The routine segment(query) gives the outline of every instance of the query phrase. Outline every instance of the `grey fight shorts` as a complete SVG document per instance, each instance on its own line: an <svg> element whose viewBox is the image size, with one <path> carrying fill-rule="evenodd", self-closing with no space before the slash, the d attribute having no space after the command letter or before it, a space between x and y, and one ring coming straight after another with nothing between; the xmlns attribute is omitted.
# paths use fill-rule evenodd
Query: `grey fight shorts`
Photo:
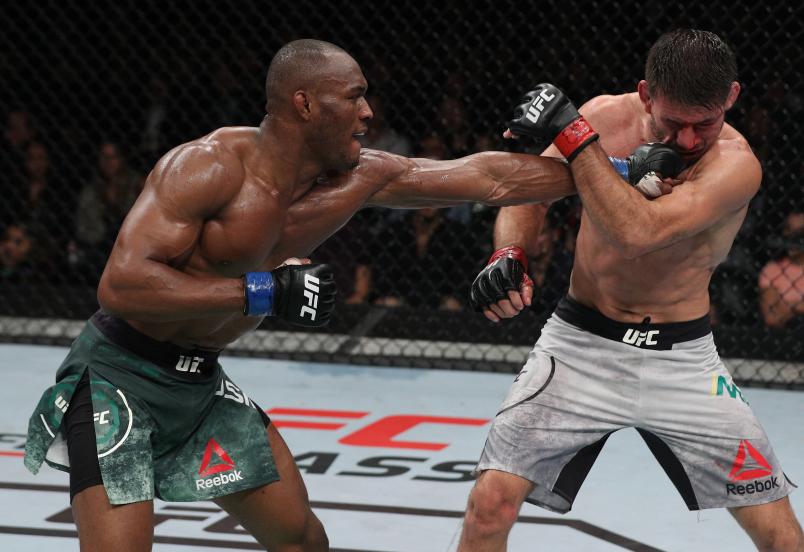
<svg viewBox="0 0 804 552"><path fill-rule="evenodd" d="M660 324L627 324L609 319L565 296L546 324L524 367L517 376L492 425L476 473L489 469L512 473L536 484L527 501L562 514L569 511L583 482L609 436L618 429L635 427L691 510L752 505L774 501L790 494L795 486L786 478L764 431L717 353L707 317L687 322Z"/></svg>

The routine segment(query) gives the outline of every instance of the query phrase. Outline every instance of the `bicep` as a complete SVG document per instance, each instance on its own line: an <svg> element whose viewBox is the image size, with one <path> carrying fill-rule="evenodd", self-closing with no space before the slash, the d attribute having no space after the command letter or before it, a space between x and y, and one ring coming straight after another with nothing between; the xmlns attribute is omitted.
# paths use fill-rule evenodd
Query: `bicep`
<svg viewBox="0 0 804 552"><path fill-rule="evenodd" d="M721 221L724 217L736 213L745 207L758 190L761 174L758 163L754 160L734 163L722 162L713 164L674 188L672 193L647 201L645 207L652 211L651 216L657 223L656 239L672 242L698 234Z"/></svg>
<svg viewBox="0 0 804 552"><path fill-rule="evenodd" d="M191 251L199 238L204 219L198 214L174 209L170 203L162 201L152 193L145 192L130 211L121 228L113 253L112 259L121 261L132 260L136 261L151 260L168 263L178 260Z"/></svg>

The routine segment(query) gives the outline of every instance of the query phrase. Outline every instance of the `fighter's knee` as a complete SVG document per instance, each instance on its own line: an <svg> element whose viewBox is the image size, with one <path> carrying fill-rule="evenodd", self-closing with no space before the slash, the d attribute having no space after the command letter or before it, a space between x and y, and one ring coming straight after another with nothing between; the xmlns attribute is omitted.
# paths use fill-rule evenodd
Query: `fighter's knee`
<svg viewBox="0 0 804 552"><path fill-rule="evenodd" d="M311 509L307 508L306 512L299 508L292 511L286 511L279 523L272 524L272 528L262 525L264 531L251 532L266 549L276 552L326 552L329 545L327 536L323 526Z"/></svg>
<svg viewBox="0 0 804 552"><path fill-rule="evenodd" d="M479 485L474 488L470 495L467 507L465 524L477 533L490 534L508 531L515 523L519 513L520 503L515 495L503 487L492 483Z"/></svg>
<svg viewBox="0 0 804 552"><path fill-rule="evenodd" d="M797 523L792 526L787 526L773 529L757 538L755 543L759 552L804 552L804 536L800 527Z"/></svg>
<svg viewBox="0 0 804 552"><path fill-rule="evenodd" d="M329 542L323 525L317 517L311 512L309 516L304 530L303 543L302 543L304 552L324 552L329 550Z"/></svg>

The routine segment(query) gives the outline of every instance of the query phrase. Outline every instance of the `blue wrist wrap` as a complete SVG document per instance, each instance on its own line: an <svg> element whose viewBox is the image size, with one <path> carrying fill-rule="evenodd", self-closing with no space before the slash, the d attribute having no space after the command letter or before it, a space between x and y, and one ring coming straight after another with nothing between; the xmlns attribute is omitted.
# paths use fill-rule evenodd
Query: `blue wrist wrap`
<svg viewBox="0 0 804 552"><path fill-rule="evenodd" d="M614 169L627 181L629 181L629 170L627 160L619 158L613 157L608 157Z"/></svg>
<svg viewBox="0 0 804 552"><path fill-rule="evenodd" d="M271 272L249 272L244 275L244 283L245 301L244 314L248 316L256 316L273 315L274 292L275 286L273 276Z"/></svg>

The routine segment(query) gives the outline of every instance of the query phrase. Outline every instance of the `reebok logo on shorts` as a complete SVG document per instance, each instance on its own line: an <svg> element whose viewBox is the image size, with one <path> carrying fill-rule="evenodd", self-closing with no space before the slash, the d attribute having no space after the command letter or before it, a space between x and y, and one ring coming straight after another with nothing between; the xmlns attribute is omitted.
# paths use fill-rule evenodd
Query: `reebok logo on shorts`
<svg viewBox="0 0 804 552"><path fill-rule="evenodd" d="M768 461L763 457L761 453L746 440L741 440L737 453L728 477L733 481L757 480L763 477L772 476L768 479L763 481L757 481L743 485L739 484L726 484L727 494L741 495L767 492L772 489L779 487L778 478L772 475L772 469ZM753 460L752 465L746 466L747 456Z"/></svg>
<svg viewBox="0 0 804 552"><path fill-rule="evenodd" d="M198 472L200 476L206 477L225 472L232 471L233 473L218 475L213 478L195 480L197 490L207 489L224 485L235 481L239 481L243 479L241 472L235 469L235 464L228 454L217 442L214 438L210 438L206 446L201 465ZM214 465L210 465L213 452L221 462Z"/></svg>
<svg viewBox="0 0 804 552"><path fill-rule="evenodd" d="M749 480L771 475L772 471L771 467L767 460L746 440L741 440L740 445L729 475L729 479L733 481ZM749 455L756 463L760 467L753 467L745 468L746 455Z"/></svg>

